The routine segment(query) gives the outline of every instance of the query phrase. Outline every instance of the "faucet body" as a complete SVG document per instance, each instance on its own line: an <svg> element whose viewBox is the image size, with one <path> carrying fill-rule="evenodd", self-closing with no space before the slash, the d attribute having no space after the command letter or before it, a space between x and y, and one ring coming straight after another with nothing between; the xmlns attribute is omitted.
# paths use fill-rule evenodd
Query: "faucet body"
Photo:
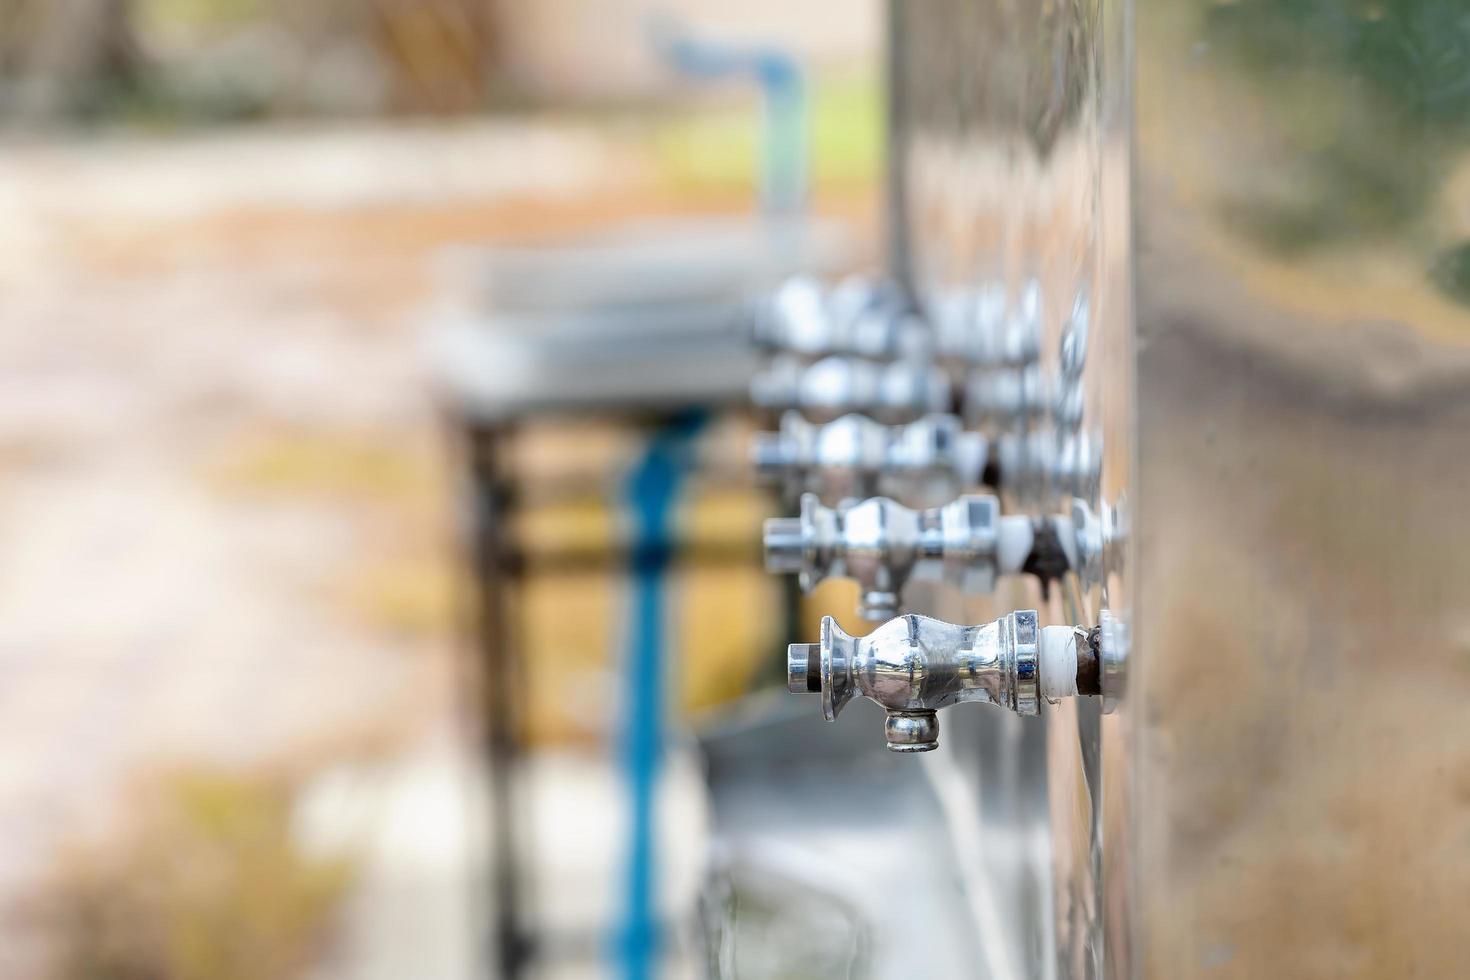
<svg viewBox="0 0 1470 980"><path fill-rule="evenodd" d="M1098 631L1064 626L1039 627L1035 610L1018 610L987 623L964 626L913 614L896 617L863 637L850 636L830 617L823 618L819 643L798 643L788 646L788 689L796 693L819 693L825 718L832 721L854 697L866 697L886 708L885 735L890 750L917 753L938 747L938 709L965 702L989 703L1027 716L1039 713L1039 699L1098 693Z"/></svg>
<svg viewBox="0 0 1470 980"><path fill-rule="evenodd" d="M930 414L906 425L886 426L854 413L824 424L813 424L794 411L783 415L779 432L757 434L752 445L752 457L759 477L782 486L792 498L809 491L830 502L860 499L879 494L905 500L948 500L980 484L988 456L988 441L982 434L964 431L961 421L952 415Z"/></svg>
<svg viewBox="0 0 1470 980"><path fill-rule="evenodd" d="M846 280L830 291L812 278L799 276L786 281L773 295L755 308L751 322L752 339L758 347L814 358L838 354L888 361L909 354L924 352L928 345L926 326L909 312L901 292L891 284L857 279Z"/></svg>
<svg viewBox="0 0 1470 980"><path fill-rule="evenodd" d="M1002 430L1020 423L1030 426L1041 425L1049 420L1056 429L1073 430L1080 425L1085 407L1081 386L1067 379L1044 373L1036 363L1022 367L978 369L970 373L963 387L964 416L971 426Z"/></svg>
<svg viewBox="0 0 1470 980"><path fill-rule="evenodd" d="M972 595L992 592L998 575L1019 573L1030 556L1036 534L1030 516L1001 516L998 498L988 494L967 494L943 506L921 510L908 508L890 498L878 497L832 507L822 505L816 495L804 494L799 518L769 518L764 529L766 568L773 573L798 573L802 590L809 592L827 578L855 579L861 590L859 615L868 620L884 620L898 614L903 588L911 580L942 581Z"/></svg>
<svg viewBox="0 0 1470 980"><path fill-rule="evenodd" d="M851 356L833 355L809 364L791 354L778 357L751 384L751 399L757 406L772 411L797 410L811 422L827 422L853 412L886 424L907 423L929 413L947 411L952 401L951 385L947 373L932 365L905 359L883 364Z"/></svg>
<svg viewBox="0 0 1470 980"><path fill-rule="evenodd" d="M1006 490L1020 500L1046 510L1057 509L1073 498L1091 499L1097 495L1101 474L1102 458L1100 441L1087 430L1067 431L1050 426L1017 433L1008 433L994 440L992 452L994 466Z"/></svg>
<svg viewBox="0 0 1470 980"><path fill-rule="evenodd" d="M925 752L939 745L939 709L971 700L995 705L1025 716L1038 713L1039 699L1098 692L1098 631L1069 626L1037 627L1035 610L1018 610L979 626L963 626L910 613L884 623L867 636L850 636L829 616L822 620L822 639L814 644L790 644L786 650L786 688L795 693L820 693L823 715L831 722L852 698L868 698L886 709L885 732L888 748L896 752Z"/></svg>

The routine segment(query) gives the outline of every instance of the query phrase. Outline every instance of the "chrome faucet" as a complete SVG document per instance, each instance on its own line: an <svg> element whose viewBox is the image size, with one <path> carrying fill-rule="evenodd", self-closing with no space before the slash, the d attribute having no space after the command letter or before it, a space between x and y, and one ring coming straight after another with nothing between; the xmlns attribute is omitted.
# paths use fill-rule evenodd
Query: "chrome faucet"
<svg viewBox="0 0 1470 980"><path fill-rule="evenodd" d="M960 420L951 414L930 414L906 425L886 426L862 415L850 414L824 424L811 423L794 411L782 416L779 433L757 433L750 451L759 477L783 487L792 498L809 491L830 502L859 499L881 494L914 503L949 500L981 484L988 456L988 441L983 434L965 431Z"/></svg>
<svg viewBox="0 0 1470 980"><path fill-rule="evenodd" d="M1001 515L999 500L991 494L968 494L940 507L914 510L883 496L831 507L822 505L814 493L802 496L800 517L767 519L764 528L766 570L780 574L798 573L802 591L809 591L828 578L853 578L860 586L859 616L871 620L885 620L899 613L903 588L911 580L942 581L972 595L993 592L997 576L1028 571L1055 578L1076 563L1072 519L1063 517L1035 518L1024 515Z"/></svg>
<svg viewBox="0 0 1470 980"><path fill-rule="evenodd" d="M909 311L903 295L891 284L853 277L829 291L812 277L800 276L787 280L771 296L757 304L751 316L751 336L756 345L767 350L783 351L810 358L841 354L888 361L927 350L929 328Z"/></svg>
<svg viewBox="0 0 1470 980"><path fill-rule="evenodd" d="M948 411L952 404L951 383L945 371L923 361L907 360L880 363L851 356L833 355L809 364L788 353L777 358L751 382L751 398L757 406L772 411L798 410L808 420L821 423L852 413L869 416L876 421L889 424L910 422L928 413Z"/></svg>
<svg viewBox="0 0 1470 980"><path fill-rule="evenodd" d="M899 752L922 752L938 747L938 709L964 702L991 703L1027 716L1039 713L1039 700L1100 694L1099 630L1068 626L1038 627L1036 611L1022 609L985 624L963 626L909 613L889 621L863 637L846 634L830 616L823 619L818 643L793 643L787 648L788 689L795 693L819 693L824 716L831 722L853 697L867 697L886 708L885 733L888 749Z"/></svg>

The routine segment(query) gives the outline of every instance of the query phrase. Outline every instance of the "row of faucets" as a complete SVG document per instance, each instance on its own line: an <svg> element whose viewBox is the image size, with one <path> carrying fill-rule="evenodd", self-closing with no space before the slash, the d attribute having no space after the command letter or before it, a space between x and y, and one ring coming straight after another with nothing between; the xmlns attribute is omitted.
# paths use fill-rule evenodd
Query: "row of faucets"
<svg viewBox="0 0 1470 980"><path fill-rule="evenodd" d="M804 592L834 577L857 582L860 618L883 623L866 636L849 636L830 616L823 619L819 641L788 646L788 689L819 695L828 721L853 697L867 697L885 707L887 747L900 752L928 751L938 745L937 709L965 701L990 702L1026 715L1038 713L1040 701L1101 693L1104 635L1099 625L1040 625L1036 610L1017 610L990 623L962 626L906 612L905 588L914 581L942 582L968 595L993 593L1001 576L1035 575L1046 593L1053 583L1074 574L1084 586L1098 583L1122 536L1116 510L1088 504L1098 500L1102 460L1100 439L1084 426L1084 375L1090 314L1087 291L1077 291L1064 322L1055 364L1042 363L1042 290L1031 280L1011 294L1001 284L953 296L921 314L897 286L854 277L831 288L805 276L785 282L752 316L754 341L770 356L751 386L755 406L780 418L777 431L757 434L750 452L759 477L778 488L798 516L769 519L764 528L765 566L774 573L797 575Z"/></svg>

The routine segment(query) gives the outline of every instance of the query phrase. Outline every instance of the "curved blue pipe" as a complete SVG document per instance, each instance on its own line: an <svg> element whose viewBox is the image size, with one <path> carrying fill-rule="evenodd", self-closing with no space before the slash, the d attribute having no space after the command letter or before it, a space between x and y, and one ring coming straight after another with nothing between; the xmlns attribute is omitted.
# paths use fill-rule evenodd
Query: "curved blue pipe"
<svg viewBox="0 0 1470 980"><path fill-rule="evenodd" d="M698 40L667 21L654 21L651 30L655 45L670 64L689 76L711 78L746 74L756 79L763 96L764 121L763 134L764 155L761 194L765 209L781 214L797 212L805 203L807 175L805 127L806 121L805 80L798 60L788 52L767 44L743 46Z"/></svg>
<svg viewBox="0 0 1470 980"><path fill-rule="evenodd" d="M624 661L624 700L622 757L630 799L631 814L624 915L617 946L623 974L629 980L647 980L655 975L661 946L656 896L655 801L664 741L665 629L665 584L674 549L673 516L682 482L691 466L690 442L707 420L704 412L689 412L670 419L654 436L626 483L625 492L635 525L632 557L633 597L628 653Z"/></svg>

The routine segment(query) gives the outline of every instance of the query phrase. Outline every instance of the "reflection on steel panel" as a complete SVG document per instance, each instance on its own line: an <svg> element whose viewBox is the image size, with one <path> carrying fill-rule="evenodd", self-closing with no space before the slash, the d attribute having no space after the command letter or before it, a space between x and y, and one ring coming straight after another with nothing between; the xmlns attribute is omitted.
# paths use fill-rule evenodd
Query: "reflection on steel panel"
<svg viewBox="0 0 1470 980"><path fill-rule="evenodd" d="M982 421L999 445L1021 446L1023 455L1066 446L1064 474L1049 466L1021 467L1045 478L1008 481L999 488L1008 513L1092 515L1110 529L1127 528L1133 454L1132 358L1126 5L1108 0L1020 4L989 0L934 0L891 6L898 51L894 63L894 254L917 303L942 335L1019 326L1035 362L1003 361L976 366L967 390L1005 396L1008 409ZM1043 725L984 711L949 711L950 773L979 801L970 830L982 843L966 872L978 905L993 908L1001 926L988 934L1001 951L978 966L990 976L1101 976L1108 962L1126 970L1126 896L1104 887L1105 827L1126 827L1126 793L1104 794L1104 768L1125 787L1120 665L1114 659L1103 667L1103 700L1081 698L1042 704ZM961 609L908 607L972 624L1027 606L1039 610L1041 624L1098 627L1120 658L1129 632L1126 541L1121 538L1054 587L1025 578L1008 581L991 601L970 601ZM1121 833L1117 833L1117 859L1127 859Z"/></svg>

